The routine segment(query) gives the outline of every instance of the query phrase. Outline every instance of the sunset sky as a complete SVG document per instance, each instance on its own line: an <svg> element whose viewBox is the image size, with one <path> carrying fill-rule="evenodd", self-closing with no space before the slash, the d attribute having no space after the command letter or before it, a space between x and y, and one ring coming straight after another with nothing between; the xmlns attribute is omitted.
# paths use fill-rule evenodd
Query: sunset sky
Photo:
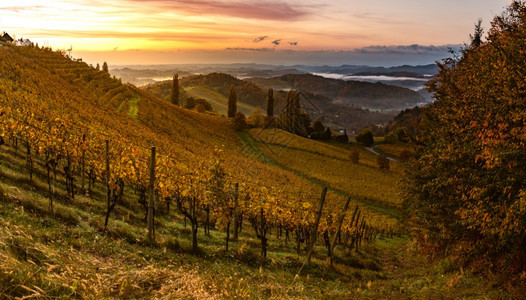
<svg viewBox="0 0 526 300"><path fill-rule="evenodd" d="M408 63L431 63L436 59L447 54L447 47L467 43L478 18L482 18L486 29L494 15L499 14L509 2L508 0L343 0L110 0L72 0L68 1L38 0L0 0L0 32L4 30L17 37L28 38L40 44L62 49L73 47L72 55L94 62L105 60L112 64L210 63L252 62L282 64L364 64L389 65Z"/></svg>

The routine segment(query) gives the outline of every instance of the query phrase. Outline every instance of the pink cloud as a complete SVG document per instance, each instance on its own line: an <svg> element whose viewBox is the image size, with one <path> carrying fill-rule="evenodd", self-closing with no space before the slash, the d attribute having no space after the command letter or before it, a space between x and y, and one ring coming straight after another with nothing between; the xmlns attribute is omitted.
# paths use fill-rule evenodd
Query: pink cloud
<svg viewBox="0 0 526 300"><path fill-rule="evenodd" d="M287 20L285 21L297 20L309 14L306 7L293 7L287 3L282 1L264 2L259 1L255 2L247 1L243 2L239 1L232 2L209 0L187 0L183 1L179 0L127 0L131 2L142 3L150 3L156 5L160 8L165 9L173 9L179 13L209 15L220 15L239 18L270 20Z"/></svg>

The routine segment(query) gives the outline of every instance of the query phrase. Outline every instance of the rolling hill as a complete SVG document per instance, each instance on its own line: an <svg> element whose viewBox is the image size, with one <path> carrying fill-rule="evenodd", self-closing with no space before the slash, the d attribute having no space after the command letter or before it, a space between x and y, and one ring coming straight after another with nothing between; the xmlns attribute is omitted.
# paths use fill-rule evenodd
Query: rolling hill
<svg viewBox="0 0 526 300"><path fill-rule="evenodd" d="M228 98L216 91L209 87L205 86L191 86L184 89L185 94L190 97L206 99L212 106L217 113L221 115L227 115L228 109ZM237 102L237 110L248 116L254 111L256 107L242 102Z"/></svg>
<svg viewBox="0 0 526 300"><path fill-rule="evenodd" d="M347 105L353 105L366 108L384 110L399 110L417 105L423 103L425 99L419 94L409 89L380 83L375 83L355 81L346 81L326 78L310 74L290 74L282 76L268 79L264 78L250 80L263 88L288 89L299 89L330 98L337 102Z"/></svg>
<svg viewBox="0 0 526 300"><path fill-rule="evenodd" d="M180 84L184 92L181 92L181 100L189 96L203 98L209 101L217 112L221 114L225 114L229 87L233 84L236 90L239 110L249 116L257 105L266 110L266 104L267 90L261 88L253 83L238 79L228 74L218 73L212 73L207 75L199 75L186 77L180 79ZM383 113L375 112L357 107L334 102L333 100L325 96L305 91L304 93L309 99L309 105L313 105L317 108L314 114L311 110L311 119L315 120L319 118L326 124L335 129L346 128L351 131L357 131L367 126L379 124L383 124L392 119L394 113ZM171 81L163 81L165 82L154 83L141 87L146 91L163 99L168 99L171 92ZM275 112L278 113L284 110L286 103L286 91L281 91L281 89L290 90L290 86L272 86L276 89L274 93L275 99Z"/></svg>

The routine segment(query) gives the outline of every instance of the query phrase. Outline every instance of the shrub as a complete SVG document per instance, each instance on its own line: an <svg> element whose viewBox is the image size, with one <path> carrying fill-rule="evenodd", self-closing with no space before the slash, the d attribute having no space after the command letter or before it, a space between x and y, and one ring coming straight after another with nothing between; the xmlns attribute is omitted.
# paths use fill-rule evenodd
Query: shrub
<svg viewBox="0 0 526 300"><path fill-rule="evenodd" d="M325 129L325 127L319 119L317 119L312 125L312 127L315 133L316 132L323 132Z"/></svg>
<svg viewBox="0 0 526 300"><path fill-rule="evenodd" d="M240 131L246 128L247 127L246 118L244 114L240 112L236 112L233 119L232 120L234 125L234 129L237 131Z"/></svg>
<svg viewBox="0 0 526 300"><path fill-rule="evenodd" d="M263 126L265 122L265 116L263 115L261 107L257 106L259 107L256 107L249 118L249 122L255 127L258 128Z"/></svg>
<svg viewBox="0 0 526 300"><path fill-rule="evenodd" d="M392 144L394 144L398 142L398 137L394 131L391 131L386 135L384 139L385 143Z"/></svg>
<svg viewBox="0 0 526 300"><path fill-rule="evenodd" d="M199 105L198 103L195 107L195 110L200 113L204 113L206 110L205 106L199 103Z"/></svg>
<svg viewBox="0 0 526 300"><path fill-rule="evenodd" d="M205 109L207 111L213 111L213 108L211 104L205 99L201 98L197 98L195 101L196 105L202 105Z"/></svg>
<svg viewBox="0 0 526 300"><path fill-rule="evenodd" d="M195 108L196 102L195 98L191 97L188 97L186 100L185 105L184 103L184 108L191 109Z"/></svg>
<svg viewBox="0 0 526 300"><path fill-rule="evenodd" d="M379 157L378 155L377 161L378 167L381 169L389 170L390 166L390 163L388 158L380 155Z"/></svg>
<svg viewBox="0 0 526 300"><path fill-rule="evenodd" d="M358 164L359 162L359 151L356 149L352 149L349 156L352 163L354 164Z"/></svg>
<svg viewBox="0 0 526 300"><path fill-rule="evenodd" d="M356 140L357 142L362 144L367 147L369 147L373 145L374 143L373 134L370 128L365 128L356 136Z"/></svg>

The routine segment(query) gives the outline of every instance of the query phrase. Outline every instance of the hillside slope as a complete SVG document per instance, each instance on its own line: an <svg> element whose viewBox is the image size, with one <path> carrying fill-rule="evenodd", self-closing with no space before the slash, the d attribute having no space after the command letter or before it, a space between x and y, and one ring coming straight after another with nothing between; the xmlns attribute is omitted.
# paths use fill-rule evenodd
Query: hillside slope
<svg viewBox="0 0 526 300"><path fill-rule="evenodd" d="M209 177L213 176L214 161L218 161L224 169L225 194L236 182L241 184L240 190L247 199L258 199L245 207L246 215L258 214L261 207L268 209L268 215L283 224L289 224L293 227L305 222L313 222L314 211L305 214L299 211L291 212L306 203L314 208L320 193L320 186L290 171L266 164L246 151L231 127L228 119L181 109L132 86L122 84L105 73L94 69L84 63L74 62L59 53L33 48L2 47L0 51L2 58L1 102L3 111L2 136L11 141L22 140L27 144L29 154L46 157L48 167L57 162L68 170L68 176L78 176L79 169L86 168L92 171L97 181L105 177L105 140L109 140L110 180L113 192L118 193L124 187L132 187L139 190L147 190L149 150L152 145L157 147L158 162L155 189L160 194L159 205L175 199L182 206L188 205L187 199L195 199L204 205L209 202ZM330 195L330 199L334 204L322 221L327 223L333 214L338 214L345 201L345 195ZM390 226L387 219L364 208L362 212L378 230ZM271 202L280 206L268 206Z"/></svg>
<svg viewBox="0 0 526 300"><path fill-rule="evenodd" d="M320 182L307 177L304 167L269 162L260 158L256 147L248 148L231 128L228 119L181 109L130 85L124 85L105 73L46 49L1 45L0 51L0 219L0 298L188 298L207 299L245 297L254 298L390 298L401 296L404 291L396 285L404 284L407 290L423 297L433 296L458 274L433 277L435 269L417 274L409 267L403 277L386 263L401 258L393 254L394 249L410 244L407 238L399 237L402 229L396 219L353 198L347 213L333 252L326 249L328 237L336 237L336 220L341 217L347 195L331 190L327 192L319 223L315 222L321 189ZM151 146L156 146L155 181L150 195L155 213L155 241L149 240L145 214ZM346 170L345 148L317 143L313 155ZM258 149L265 145L309 153L307 139L277 142L257 140ZM234 198L238 200L238 240L225 243L232 215ZM485 290L467 286L471 295L480 296ZM425 282L414 282L415 275L433 276ZM268 157L280 161L276 153L267 152ZM459 291L446 291L451 297L458 296ZM313 253L311 263L306 260L307 253ZM291 137L278 131L278 138ZM397 171L385 176L397 177Z"/></svg>

